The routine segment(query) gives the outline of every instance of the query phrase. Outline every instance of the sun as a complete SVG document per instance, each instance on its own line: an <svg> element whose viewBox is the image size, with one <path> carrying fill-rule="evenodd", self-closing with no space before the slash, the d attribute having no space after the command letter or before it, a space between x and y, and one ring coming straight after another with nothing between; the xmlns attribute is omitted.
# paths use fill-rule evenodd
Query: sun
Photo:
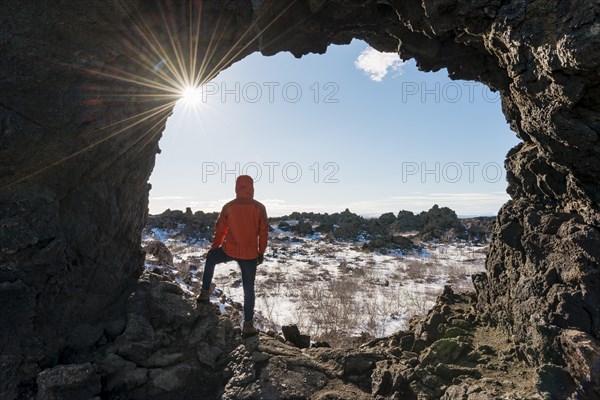
<svg viewBox="0 0 600 400"><path fill-rule="evenodd" d="M182 90L181 94L181 98L186 105L196 106L202 103L203 98L202 94L202 90L198 87L188 86Z"/></svg>

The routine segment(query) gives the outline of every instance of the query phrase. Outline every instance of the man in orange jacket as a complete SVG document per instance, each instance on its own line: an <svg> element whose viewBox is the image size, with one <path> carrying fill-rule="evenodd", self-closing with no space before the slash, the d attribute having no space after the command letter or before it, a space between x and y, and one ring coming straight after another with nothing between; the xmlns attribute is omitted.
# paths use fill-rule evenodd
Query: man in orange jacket
<svg viewBox="0 0 600 400"><path fill-rule="evenodd" d="M255 335L258 331L254 328L253 321L255 298L254 287L257 265L263 262L268 238L268 226L266 210L263 204L253 199L254 194L253 179L247 175L240 175L236 181L236 198L224 205L216 223L214 236L211 248L208 253L205 264L201 293L198 297L198 302L208 303L210 299L210 288L216 264L236 260L241 269L244 294L244 322L242 335L247 336Z"/></svg>

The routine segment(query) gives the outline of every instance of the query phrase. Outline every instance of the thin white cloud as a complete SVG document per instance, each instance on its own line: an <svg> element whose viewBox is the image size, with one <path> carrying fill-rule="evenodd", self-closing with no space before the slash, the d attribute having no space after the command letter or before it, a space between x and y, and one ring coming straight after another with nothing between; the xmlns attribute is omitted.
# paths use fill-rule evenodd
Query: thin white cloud
<svg viewBox="0 0 600 400"><path fill-rule="evenodd" d="M329 204L311 203L304 204L290 203L285 200L279 199L266 199L261 201L267 209L268 215L275 217L289 214L295 211L300 212L315 212L319 213L328 212L333 212L344 211L339 209L339 207L333 207Z"/></svg>
<svg viewBox="0 0 600 400"><path fill-rule="evenodd" d="M151 197L150 200L163 201L179 200L183 200L188 199L188 197L178 196L159 196L157 197Z"/></svg>
<svg viewBox="0 0 600 400"><path fill-rule="evenodd" d="M372 201L367 201L355 202L350 204L350 210L362 214L374 215L378 213L380 214L386 210L396 212L401 209L406 209L414 212L427 211L433 204L437 204L441 207L448 207L454 210L460 216L485 215L495 215L503 204L511 198L504 192L492 192L486 193L474 192L452 193L413 193L405 195L389 197Z"/></svg>
<svg viewBox="0 0 600 400"><path fill-rule="evenodd" d="M487 215L495 215L499 209L510 197L504 192L480 192L436 193L411 192L402 195L336 203L301 203L275 198L258 199L266 206L269 216L276 217L289 214L295 211L304 212L331 213L340 212L347 208L351 211L361 215L371 217L380 215L385 212L397 213L402 208L416 213L430 209L435 203L442 207L450 207L460 216ZM156 202L150 204L150 213L155 214L161 213L167 208L183 210L187 207L191 207L193 211L217 212L232 198L223 198L208 200L180 200L172 201L167 204Z"/></svg>
<svg viewBox="0 0 600 400"><path fill-rule="evenodd" d="M404 63L396 53L386 53L380 52L370 47L368 47L361 52L355 61L355 67L365 72L372 81L380 82L387 75L389 71L396 71L401 74L401 69Z"/></svg>
<svg viewBox="0 0 600 400"><path fill-rule="evenodd" d="M232 200L231 198L224 198L220 199L202 201L195 200L189 202L189 206L193 209L200 210L207 212L221 211L223 205Z"/></svg>

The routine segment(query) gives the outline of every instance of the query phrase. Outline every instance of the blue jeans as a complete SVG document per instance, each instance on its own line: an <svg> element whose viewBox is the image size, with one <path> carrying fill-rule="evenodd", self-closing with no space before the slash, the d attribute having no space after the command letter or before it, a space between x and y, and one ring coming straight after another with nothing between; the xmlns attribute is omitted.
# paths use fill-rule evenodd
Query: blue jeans
<svg viewBox="0 0 600 400"><path fill-rule="evenodd" d="M254 289L257 266L257 259L246 260L233 258L224 253L221 246L213 251L207 256L203 276L202 288L206 290L210 289L211 283L213 278L215 267L218 264L236 260L241 269L243 289L244 293L244 317L245 321L251 321L253 318L255 302L255 291Z"/></svg>

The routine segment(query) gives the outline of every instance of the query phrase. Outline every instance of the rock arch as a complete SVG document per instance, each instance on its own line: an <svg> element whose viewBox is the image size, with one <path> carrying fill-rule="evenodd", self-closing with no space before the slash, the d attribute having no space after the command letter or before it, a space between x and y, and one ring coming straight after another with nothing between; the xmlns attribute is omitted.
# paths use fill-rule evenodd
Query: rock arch
<svg viewBox="0 0 600 400"><path fill-rule="evenodd" d="M145 54L152 54L151 41L134 28L141 17L158 42L169 43L167 27L179 28L169 33L183 38L189 30L190 15L201 18L198 60L207 78L254 51L269 55L286 50L299 57L310 52L323 53L329 44L344 44L357 37L380 51L397 51L402 59L415 58L420 69L431 72L446 67L451 78L480 81L501 93L504 114L523 142L509 152L506 162L510 200L500 211L485 274L475 277L480 314L509 331L521 348L521 355L533 364L554 363L565 365L577 376L574 356L578 347L569 332L578 331L587 340L600 340L600 146L598 138L600 131L600 6L596 1L364 0L251 0L159 2L138 0L83 3L73 0L28 2L4 1L0 20L3 55L0 61L0 127L0 286L3 381L27 380L40 369L85 351L113 323L141 270L140 234L147 210L148 180L168 111L128 127L127 118L161 104L158 99L135 97L149 88L110 77L115 70L152 80Z"/></svg>

